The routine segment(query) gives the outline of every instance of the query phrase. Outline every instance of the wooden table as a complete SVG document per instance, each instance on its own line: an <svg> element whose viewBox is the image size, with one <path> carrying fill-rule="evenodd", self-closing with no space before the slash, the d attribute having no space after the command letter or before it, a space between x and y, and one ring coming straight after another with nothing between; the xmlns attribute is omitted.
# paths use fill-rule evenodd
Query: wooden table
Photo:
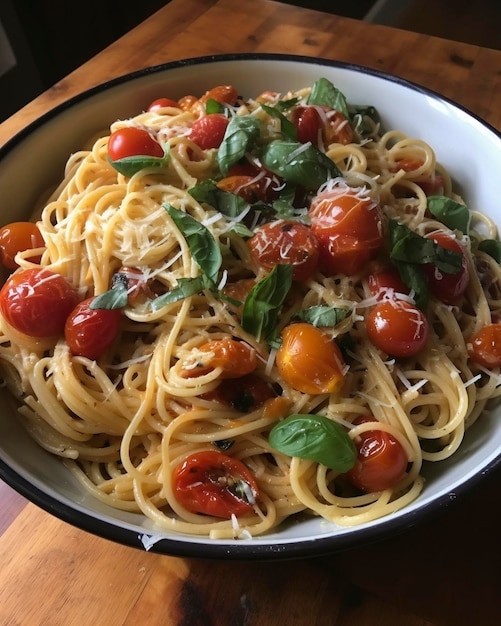
<svg viewBox="0 0 501 626"><path fill-rule="evenodd" d="M497 516L501 470L490 473L480 485L438 515L398 536L331 556L292 562L241 563L167 557L128 548L71 527L28 502L5 485L0 483L0 624L22 626L91 625L279 626L422 626L426 625L487 626L501 623L500 522ZM238 2L231 0L173 0L160 11L22 109L0 126L1 144L42 113L71 96L98 83L139 68L186 57L243 51L295 53L343 60L387 71L441 92L500 128L501 124L501 52L333 16L265 0Z"/></svg>

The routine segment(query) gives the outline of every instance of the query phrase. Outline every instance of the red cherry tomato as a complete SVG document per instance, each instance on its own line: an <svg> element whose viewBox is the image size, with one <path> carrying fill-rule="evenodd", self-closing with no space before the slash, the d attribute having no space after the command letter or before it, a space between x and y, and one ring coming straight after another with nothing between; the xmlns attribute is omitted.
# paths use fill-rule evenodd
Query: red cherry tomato
<svg viewBox="0 0 501 626"><path fill-rule="evenodd" d="M286 383L295 389L304 393L313 394L333 393L339 391L343 383L345 364L339 348L333 339L324 331L307 323L296 323L286 326L282 333L282 342L276 354L276 365L280 374Z"/></svg>
<svg viewBox="0 0 501 626"><path fill-rule="evenodd" d="M278 220L263 225L257 228L254 235L247 243L252 257L261 266L270 270L278 264L291 264L293 268L292 278L297 281L309 280L316 271L319 257L319 248L317 239L309 226L295 221Z"/></svg>
<svg viewBox="0 0 501 626"><path fill-rule="evenodd" d="M163 108L180 108L178 102L174 100L167 98L158 98L152 102L148 107L147 112L153 112Z"/></svg>
<svg viewBox="0 0 501 626"><path fill-rule="evenodd" d="M133 156L151 156L160 158L164 156L164 149L152 136L147 130L134 127L125 127L113 132L110 136L108 142L108 153L111 160L116 161Z"/></svg>
<svg viewBox="0 0 501 626"><path fill-rule="evenodd" d="M189 133L189 137L196 145L205 150L219 147L222 142L229 120L224 114L214 113L202 117L194 122Z"/></svg>
<svg viewBox="0 0 501 626"><path fill-rule="evenodd" d="M389 300L381 300L371 310L366 319L366 329L369 340L378 348L389 355L395 357L408 357L416 354L425 346L429 333L429 324L422 311L410 303L402 300Z"/></svg>
<svg viewBox="0 0 501 626"><path fill-rule="evenodd" d="M397 294L408 294L410 290L404 283L397 271L389 268L385 268L373 273L369 274L368 279L368 286L371 294L381 299L389 297L393 297Z"/></svg>
<svg viewBox="0 0 501 626"><path fill-rule="evenodd" d="M316 146L320 144L322 136L322 120L315 106L298 106L294 109L293 116L293 122L296 127L298 141L302 143L307 143L309 142Z"/></svg>
<svg viewBox="0 0 501 626"><path fill-rule="evenodd" d="M90 309L90 304L94 298L88 298L77 305L67 318L64 329L66 341L73 355L82 356L94 360L103 354L112 344L117 336L122 315L121 309Z"/></svg>
<svg viewBox="0 0 501 626"><path fill-rule="evenodd" d="M479 330L468 342L468 353L471 360L476 363L488 369L501 366L501 323L494 323L487 325Z"/></svg>
<svg viewBox="0 0 501 626"><path fill-rule="evenodd" d="M78 301L78 295L76 289L61 275L48 270L36 268L16 272L7 279L0 292L0 310L4 318L12 327L20 332L33 337L49 337L63 333L66 318Z"/></svg>
<svg viewBox="0 0 501 626"><path fill-rule="evenodd" d="M312 201L309 213L311 220L311 229L317 237L319 242L320 266L330 275L338 274L353 275L360 271L370 258L374 256L381 247L383 239L383 218L379 207L372 199L364 195L361 190L352 189L344 185L338 185L319 194Z"/></svg>
<svg viewBox="0 0 501 626"><path fill-rule="evenodd" d="M190 378L202 376L217 368L222 368L220 378L238 378L254 371L257 365L257 355L255 349L245 342L226 337L210 341L194 349L192 356L186 360L181 369L180 375L185 378Z"/></svg>
<svg viewBox="0 0 501 626"><path fill-rule="evenodd" d="M280 183L276 177L265 174L263 171L260 176L256 171L256 175L233 174L226 177L217 182L218 189L236 194L246 200L250 205L260 201L271 203L278 195L278 190Z"/></svg>
<svg viewBox="0 0 501 626"><path fill-rule="evenodd" d="M407 455L401 443L389 433L375 428L360 435L359 441L355 441L358 453L354 467L346 475L349 481L356 487L365 492L377 492L394 487L405 475L408 463ZM370 421L377 421L367 418L359 418L353 423L358 424Z"/></svg>
<svg viewBox="0 0 501 626"><path fill-rule="evenodd" d="M232 515L239 517L245 516L253 511L253 505L258 497L258 486L252 473L241 461L216 451L203 451L192 454L175 468L172 478L174 494L179 503L189 511L193 513L203 514L226 519L230 519Z"/></svg>
<svg viewBox="0 0 501 626"><path fill-rule="evenodd" d="M31 222L18 221L8 224L0 229L0 260L4 267L10 270L15 270L18 266L15 260L15 256L19 252L35 248L39 248L44 246L44 240L36 224ZM40 256L29 258L34 263L40 263Z"/></svg>
<svg viewBox="0 0 501 626"><path fill-rule="evenodd" d="M449 274L441 272L432 264L427 264L424 268L428 278L430 292L438 299L447 304L456 304L463 296L467 288L469 280L469 270L464 247L453 235L443 231L433 231L425 236L444 248L458 253L462 255L462 264L460 270L454 274Z"/></svg>

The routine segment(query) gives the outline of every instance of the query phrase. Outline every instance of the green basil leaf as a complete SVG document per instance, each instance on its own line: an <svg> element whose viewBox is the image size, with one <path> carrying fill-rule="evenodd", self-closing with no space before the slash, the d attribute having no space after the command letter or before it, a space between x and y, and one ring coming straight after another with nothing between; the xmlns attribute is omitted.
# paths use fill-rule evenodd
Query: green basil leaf
<svg viewBox="0 0 501 626"><path fill-rule="evenodd" d="M300 185L309 190L316 190L330 178L338 177L342 175L333 161L313 145L283 140L274 140L265 147L262 156L262 162L265 168L280 176L286 182L293 185Z"/></svg>
<svg viewBox="0 0 501 626"><path fill-rule="evenodd" d="M378 110L373 105L349 105L350 118L354 127L354 130L361 138L373 132L373 126L382 124Z"/></svg>
<svg viewBox="0 0 501 626"><path fill-rule="evenodd" d="M131 177L142 169L149 168L160 168L165 165L169 157L169 146L167 145L164 149L164 157L156 157L144 155L136 155L113 161L108 155L108 161L115 170L127 177Z"/></svg>
<svg viewBox="0 0 501 626"><path fill-rule="evenodd" d="M499 264L501 264L501 241L492 239L485 239L478 244L478 250L484 252L490 256Z"/></svg>
<svg viewBox="0 0 501 626"><path fill-rule="evenodd" d="M248 203L241 197L233 193L219 189L216 183L213 179L208 179L199 183L187 192L200 203L204 203L208 204L225 216L233 219L237 218L248 206Z"/></svg>
<svg viewBox="0 0 501 626"><path fill-rule="evenodd" d="M467 206L457 202L450 198L443 196L429 196L427 199L427 207L431 214L446 226L452 230L458 230L464 233L468 233L471 221L471 214Z"/></svg>
<svg viewBox="0 0 501 626"><path fill-rule="evenodd" d="M350 314L350 310L346 307L336 307L319 305L317 306L313 306L298 312L297 317L302 320L307 322L317 327L334 327L343 320Z"/></svg>
<svg viewBox="0 0 501 626"><path fill-rule="evenodd" d="M261 107L269 116L280 120L281 126L281 131L285 138L293 141L297 140L297 130L295 125L283 115L283 113L276 107L272 107L262 104L261 103Z"/></svg>
<svg viewBox="0 0 501 626"><path fill-rule="evenodd" d="M414 293L414 299L417 306L422 310L426 309L429 299L429 290L428 279L423 269L422 265L414 264L403 261L399 261L395 263L401 279Z"/></svg>
<svg viewBox="0 0 501 626"><path fill-rule="evenodd" d="M199 293L205 289L215 290L215 284L204 274L200 275L200 276L192 278L180 278L176 287L167 293L157 297L152 301L151 306L154 311L158 310L165 306L176 302Z"/></svg>
<svg viewBox="0 0 501 626"><path fill-rule="evenodd" d="M220 248L218 244L208 229L190 215L170 205L165 205L166 210L186 240L193 258L210 280L216 281L218 273L222 263L222 256Z"/></svg>
<svg viewBox="0 0 501 626"><path fill-rule="evenodd" d="M289 110L299 103L301 99L298 97L294 97L296 98L291 98L287 100L281 100L277 102L274 106L274 108L278 109L282 113Z"/></svg>
<svg viewBox="0 0 501 626"><path fill-rule="evenodd" d="M211 98L209 98L206 102L206 114L212 114L223 113L225 112L225 108L223 104Z"/></svg>
<svg viewBox="0 0 501 626"><path fill-rule="evenodd" d="M350 119L347 102L343 93L337 88L326 78L321 78L314 83L307 101L308 104L313 105L327 106L330 108L340 112L348 119Z"/></svg>
<svg viewBox="0 0 501 626"><path fill-rule="evenodd" d="M90 306L91 309L120 309L125 307L128 302L128 291L127 286L123 281L118 281L111 289L97 296L91 301Z"/></svg>
<svg viewBox="0 0 501 626"><path fill-rule="evenodd" d="M218 149L217 156L217 160L220 170L223 175L227 174L231 167L243 158L248 151L249 153L260 136L260 123L258 119L250 115L235 116L230 119L222 143Z"/></svg>
<svg viewBox="0 0 501 626"><path fill-rule="evenodd" d="M292 284L292 265L275 265L271 272L251 289L245 300L242 312L241 324L244 330L252 334L260 341L265 340L269 341L275 338L278 317L280 310Z"/></svg>
<svg viewBox="0 0 501 626"><path fill-rule="evenodd" d="M343 473L351 469L355 464L357 453L355 445L343 427L339 424L321 415L298 414L290 416L276 424L270 432L268 441L273 448L289 456L312 460L338 472Z"/></svg>

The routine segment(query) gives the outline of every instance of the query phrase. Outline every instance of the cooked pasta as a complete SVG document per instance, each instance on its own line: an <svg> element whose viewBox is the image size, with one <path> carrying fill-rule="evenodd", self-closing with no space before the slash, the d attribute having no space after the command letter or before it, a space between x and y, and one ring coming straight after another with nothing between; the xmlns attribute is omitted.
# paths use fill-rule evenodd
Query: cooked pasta
<svg viewBox="0 0 501 626"><path fill-rule="evenodd" d="M223 538L260 536L301 515L319 516L339 526L362 524L404 508L426 488L422 475L423 463L438 462L456 453L466 431L482 414L489 400L499 395L499 365L487 367L472 356L471 337L497 320L501 308L499 264L480 242L498 239L495 225L479 212L468 210L469 227L461 230L430 211L430 196L462 206L447 169L437 162L431 146L398 130L381 130L375 111L345 103L337 108L312 99L316 86L285 94L266 92L255 99L228 96L232 88L218 87L202 96L161 103L130 119L117 121L88 148L70 156L60 185L34 215L44 246L17 252L15 274L41 268L64 277L76 291L76 301L94 300L88 311L117 311L118 326L107 346L97 325L90 332L99 354L73 348L78 333L68 320L57 335L19 329L2 308L0 356L5 382L19 402L19 415L29 432L42 447L57 456L94 497L114 508L145 514L162 531ZM261 257L275 239L251 246L261 228L278 224L314 232L314 202L346 193L368 207L363 224L378 215L376 242L351 239L348 259L355 264L348 273L320 258L304 278L285 271L271 284L277 265L295 271L288 249L280 249L275 264ZM445 301L407 281L405 290L372 286L380 270L400 271L399 280L431 267L433 259L403 260L392 253L390 222L423 243L438 229L460 242L466 265L448 276L467 272L467 285L454 301ZM428 331L414 351L418 330L401 352L381 347L370 332L369 315L379 303L397 302L412 308ZM328 385L317 385L315 369L323 354L313 351L313 361L294 371L299 354L286 353L285 331L303 324L316 329L336 358ZM396 450L387 462L404 465L386 484L362 486L352 478L364 440L374 435L379 445ZM123 154L109 142L122 129L143 130L162 152ZM340 429L319 443L323 455L308 452L308 425L323 428L334 422ZM313 150L313 174L324 178L311 185L287 174L283 162L309 172L301 157ZM269 433L289 422L296 452L288 452ZM209 140L218 129L203 130L207 119L217 118L224 132L214 146ZM324 454L336 456L337 444L347 450L348 460L324 462ZM275 159L263 153L272 144L287 149ZM188 470L200 482L183 485ZM310 316L314 311L328 315L329 323ZM292 417L308 424L295 432ZM215 468L209 464L220 458L230 463ZM291 246L308 252L306 240ZM204 499L222 501L204 508ZM434 278L440 283L440 270L433 267ZM231 123L237 131L229 145Z"/></svg>

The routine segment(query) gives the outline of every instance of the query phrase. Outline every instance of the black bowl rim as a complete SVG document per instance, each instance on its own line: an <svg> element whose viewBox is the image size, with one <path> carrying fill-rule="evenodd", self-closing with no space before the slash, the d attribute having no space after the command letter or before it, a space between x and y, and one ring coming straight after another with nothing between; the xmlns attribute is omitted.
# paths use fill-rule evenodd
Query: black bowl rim
<svg viewBox="0 0 501 626"><path fill-rule="evenodd" d="M211 540L204 542L192 541L188 538L161 538L146 548L143 538L150 535L145 531L141 533L97 518L61 501L45 492L20 475L0 457L0 478L17 492L40 508L60 519L80 529L116 543L165 555L183 557L234 560L296 559L330 554L373 543L404 532L445 509L480 482L483 477L501 465L501 450L499 455L479 472L454 488L454 494L444 494L414 510L400 513L398 517L379 520L377 524L339 535L331 534L310 539L294 540L286 542L260 543L240 540L230 544ZM355 64L330 59L288 54L264 53L233 53L209 55L177 60L152 66L125 74L99 84L63 102L36 119L6 142L0 149L0 160L34 131L62 112L112 87L128 83L145 76L180 67L232 61L285 61L340 68L371 75L445 102L466 113L501 139L501 132L474 113L450 99L417 83L383 71Z"/></svg>

